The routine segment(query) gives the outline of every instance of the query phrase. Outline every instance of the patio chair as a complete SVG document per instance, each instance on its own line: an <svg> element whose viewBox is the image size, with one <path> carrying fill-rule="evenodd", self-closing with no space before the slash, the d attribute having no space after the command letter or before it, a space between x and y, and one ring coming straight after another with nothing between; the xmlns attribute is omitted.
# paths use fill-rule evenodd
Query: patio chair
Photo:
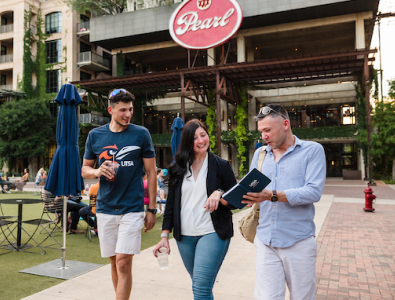
<svg viewBox="0 0 395 300"><path fill-rule="evenodd" d="M31 234L22 228L29 237L28 243L31 240L35 242L36 246L40 247L45 255L46 251L45 252L44 248L49 248L60 249L63 245L54 237L54 232L59 229L62 223L61 221L61 217L63 213L63 199L55 196L50 192L43 189L42 192L41 197L43 201L43 210L42 214L40 218L25 221L21 222L24 224L36 226L36 230ZM33 236L40 227L41 229L40 233L47 235L41 242L37 242L33 237ZM49 238L53 239L55 243L49 245L41 246ZM54 247L54 245L58 245L60 247Z"/></svg>
<svg viewBox="0 0 395 300"><path fill-rule="evenodd" d="M5 215L4 214L1 204L0 205L0 215L1 213L0 218L0 220L12 219L17 218L17 216Z"/></svg>
<svg viewBox="0 0 395 300"><path fill-rule="evenodd" d="M93 216L89 216L88 214L88 218L92 218L96 223L96 205L97 195L91 195L89 201L89 207L91 208L91 212L95 215ZM96 236L92 234L92 230L93 232L95 228L89 225L89 222L87 222L87 227L85 235L89 240L91 243L92 236Z"/></svg>
<svg viewBox="0 0 395 300"><path fill-rule="evenodd" d="M0 252L0 255L6 254L15 251L15 247L13 246L12 246L8 248L6 247L13 244L14 243L9 240L9 236L12 236L15 241L16 239L17 238L13 235L13 231L16 229L17 225L17 219L13 220L2 218L0 216L0 250L10 250L5 252Z"/></svg>
<svg viewBox="0 0 395 300"><path fill-rule="evenodd" d="M35 182L34 184L34 195L40 195L42 193L43 187L44 186L37 185Z"/></svg>

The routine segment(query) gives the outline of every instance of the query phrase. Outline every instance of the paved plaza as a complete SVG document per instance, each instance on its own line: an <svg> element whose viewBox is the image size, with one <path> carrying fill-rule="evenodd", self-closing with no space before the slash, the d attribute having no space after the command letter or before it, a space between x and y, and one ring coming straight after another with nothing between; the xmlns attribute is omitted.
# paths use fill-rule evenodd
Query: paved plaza
<svg viewBox="0 0 395 300"><path fill-rule="evenodd" d="M317 263L317 299L395 299L395 188L377 181L377 186L372 188L377 197L374 213L364 212L364 189L367 184L363 181L344 181L340 179L328 179L320 202L316 204L316 216L318 252ZM171 242L170 268L161 272L155 259L152 255L152 248L146 249L133 260L133 287L131 299L142 300L192 300L191 281L182 263L173 238ZM231 242L229 251L218 276L214 289L215 300L253 300L255 276L254 264L255 260L254 246L244 240L235 227L235 235ZM98 269L62 283L24 299L27 300L79 300L86 299L107 300L115 298L110 277L110 266L106 265ZM246 211L243 211L233 216L235 226Z"/></svg>

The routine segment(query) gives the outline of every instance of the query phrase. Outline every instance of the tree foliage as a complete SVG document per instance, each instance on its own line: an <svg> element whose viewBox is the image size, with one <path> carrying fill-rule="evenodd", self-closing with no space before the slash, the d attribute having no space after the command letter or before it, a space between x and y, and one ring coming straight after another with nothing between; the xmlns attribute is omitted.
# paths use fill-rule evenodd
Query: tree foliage
<svg viewBox="0 0 395 300"><path fill-rule="evenodd" d="M30 6L28 11L25 10L24 15L24 29L25 31L23 49L24 53L23 54L23 63L24 61L23 68L22 84L21 89L29 96L33 96L33 87L32 82L33 74L35 70L35 65L32 59L32 54L31 49L33 41L32 24L31 25L32 15L32 6Z"/></svg>
<svg viewBox="0 0 395 300"><path fill-rule="evenodd" d="M46 71L47 67L46 58L45 41L49 36L42 31L42 28L44 28L44 21L42 17L41 10L38 10L37 17L37 23L36 21L37 29L37 38L38 36L37 45L37 53L36 58L35 67L37 82L36 87L34 91L34 96L38 98L46 94L47 76Z"/></svg>
<svg viewBox="0 0 395 300"><path fill-rule="evenodd" d="M206 120L206 124L207 126L209 137L210 149L213 153L217 153L217 131L216 112L215 110L216 106L216 98L212 88L211 87L208 91L208 100L209 98L208 104Z"/></svg>
<svg viewBox="0 0 395 300"><path fill-rule="evenodd" d="M395 98L395 79L391 79L393 80L388 80L389 87L389 91L388 94L390 98L394 100Z"/></svg>
<svg viewBox="0 0 395 300"><path fill-rule="evenodd" d="M395 165L395 104L395 100L384 103L385 102L378 102L375 109L375 113L372 120L372 124L375 129L376 134L375 132L372 136L372 154L380 159L386 156L393 158L393 170ZM393 178L395 179L394 173L393 171Z"/></svg>
<svg viewBox="0 0 395 300"><path fill-rule="evenodd" d="M240 102L237 106L236 113L235 117L237 122L236 133L236 140L237 154L239 166L239 177L243 177L246 173L248 167L246 166L247 162L246 154L247 150L248 134L247 136L248 130L248 95L245 87L242 86L239 88Z"/></svg>
<svg viewBox="0 0 395 300"><path fill-rule="evenodd" d="M33 99L23 99L13 102L7 102L0 106L0 155L3 159L22 158L44 155L46 151L46 147L50 138L53 134L53 130L55 121L50 112L47 106L48 100L35 98Z"/></svg>
<svg viewBox="0 0 395 300"><path fill-rule="evenodd" d="M127 9L127 0L63 0L71 9L76 11L79 13L84 14L88 11L99 12L104 12L110 14L114 14L121 13Z"/></svg>

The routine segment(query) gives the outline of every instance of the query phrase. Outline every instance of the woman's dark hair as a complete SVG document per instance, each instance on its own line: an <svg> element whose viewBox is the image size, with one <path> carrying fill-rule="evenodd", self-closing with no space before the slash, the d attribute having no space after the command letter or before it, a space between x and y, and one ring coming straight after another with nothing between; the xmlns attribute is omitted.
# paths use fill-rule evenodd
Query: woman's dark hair
<svg viewBox="0 0 395 300"><path fill-rule="evenodd" d="M157 175L163 170L161 168L157 168Z"/></svg>
<svg viewBox="0 0 395 300"><path fill-rule="evenodd" d="M173 186L177 184L180 179L184 176L187 171L187 167L189 163L189 172L194 158L194 153L193 149L194 145L194 139L196 130L200 127L203 128L208 135L207 127L200 120L196 119L192 119L186 123L182 130L181 141L175 156L175 161L170 165L169 170L169 185Z"/></svg>
<svg viewBox="0 0 395 300"><path fill-rule="evenodd" d="M25 168L27 174L28 172L29 174L29 169L27 168Z"/></svg>

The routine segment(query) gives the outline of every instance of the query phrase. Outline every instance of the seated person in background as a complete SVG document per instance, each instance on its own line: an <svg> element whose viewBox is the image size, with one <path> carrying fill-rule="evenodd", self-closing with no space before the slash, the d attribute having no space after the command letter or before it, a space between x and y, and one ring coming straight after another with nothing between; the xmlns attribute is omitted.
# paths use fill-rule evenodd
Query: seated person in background
<svg viewBox="0 0 395 300"><path fill-rule="evenodd" d="M162 189L165 187L163 176L163 172L161 168L157 168L157 179L158 183L157 186Z"/></svg>
<svg viewBox="0 0 395 300"><path fill-rule="evenodd" d="M37 174L36 178L35 183L37 186L41 186L45 185L45 184L47 177L47 172L42 168L40 168Z"/></svg>
<svg viewBox="0 0 395 300"><path fill-rule="evenodd" d="M15 188L15 184L11 182L7 181L6 180L3 176L2 178L2 174L0 172L0 184L2 187L2 193L11 193L10 190L10 189ZM7 185L8 186L7 190L4 189L4 185Z"/></svg>
<svg viewBox="0 0 395 300"><path fill-rule="evenodd" d="M90 227L94 227L94 231L97 236L97 224L95 216L96 216L96 198L98 191L100 182L96 183L96 184L92 185L89 191L89 196L92 200L93 207L92 205L86 206L80 209L79 212L79 216L83 218L89 225ZM94 197L94 200L91 198Z"/></svg>
<svg viewBox="0 0 395 300"><path fill-rule="evenodd" d="M26 184L28 180L29 174L29 169L27 168L24 169L24 174L21 178L20 180L16 180L15 182L15 186L18 191L23 191L23 188Z"/></svg>
<svg viewBox="0 0 395 300"><path fill-rule="evenodd" d="M70 213L71 219L71 223L68 229L68 233L71 234L84 234L85 232L81 230L78 230L77 228L79 220L79 212L82 207L83 206L78 203L76 203L72 201L71 202L67 201L67 213Z"/></svg>
<svg viewBox="0 0 395 300"><path fill-rule="evenodd" d="M159 189L157 195L157 203L159 208L159 212L160 214L164 214L164 208L163 206L162 208L162 203L164 207L165 205L166 202L165 197L165 191L163 189Z"/></svg>
<svg viewBox="0 0 395 300"><path fill-rule="evenodd" d="M78 230L77 229L77 228L79 220L79 216L78 212L83 207L79 204L71 201L72 202L67 202L67 216L70 212L71 218L71 225L66 222L67 224L67 231L71 234L82 234L86 232ZM43 189L42 190L42 196L43 200L48 199L47 197L54 197L54 195L50 192ZM59 204L62 200L63 202L63 197L55 197L54 204ZM63 209L61 213L58 210L59 215L58 216L60 221L62 219Z"/></svg>

